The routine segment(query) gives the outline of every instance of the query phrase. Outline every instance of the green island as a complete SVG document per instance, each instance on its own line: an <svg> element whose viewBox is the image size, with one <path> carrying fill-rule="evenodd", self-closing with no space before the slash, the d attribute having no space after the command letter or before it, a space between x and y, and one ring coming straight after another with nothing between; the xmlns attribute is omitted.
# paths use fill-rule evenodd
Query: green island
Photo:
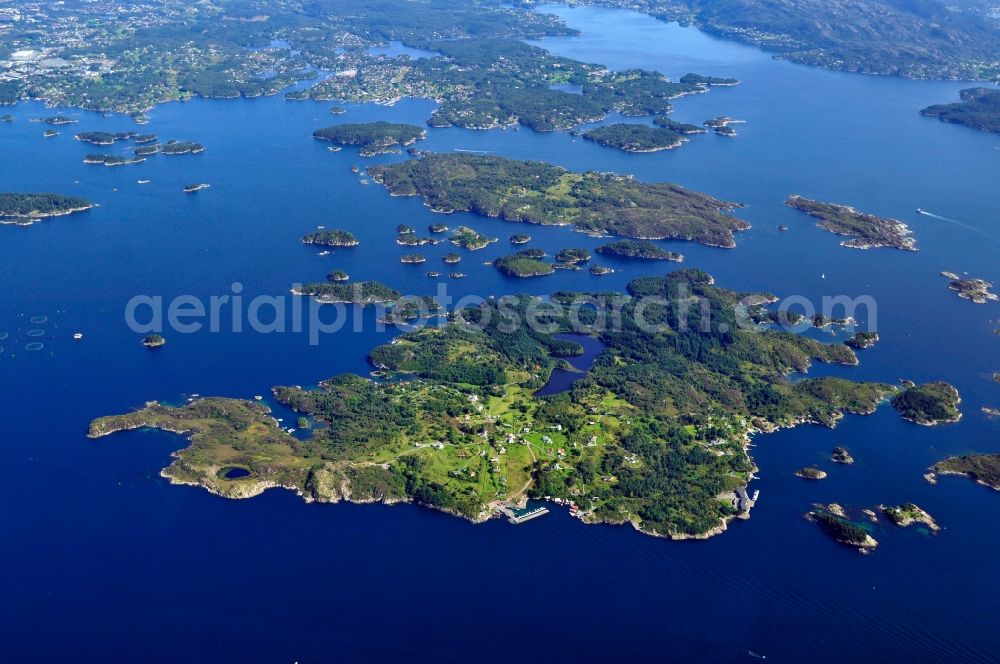
<svg viewBox="0 0 1000 664"><path fill-rule="evenodd" d="M930 106L920 111L921 115L938 118L942 122L959 124L983 131L1000 132L1000 90L985 88L972 88L960 91L961 102L957 103Z"/></svg>
<svg viewBox="0 0 1000 664"><path fill-rule="evenodd" d="M91 165L102 165L111 167L116 166L135 164L145 161L145 157L139 156L128 157L120 155L111 155L92 153L85 156L83 163Z"/></svg>
<svg viewBox="0 0 1000 664"><path fill-rule="evenodd" d="M493 263L494 267L502 274L506 276L523 278L545 276L553 273L556 269L552 264L544 262L529 249L512 255L499 257Z"/></svg>
<svg viewBox="0 0 1000 664"><path fill-rule="evenodd" d="M30 193L0 192L0 224L28 225L44 218L66 215L90 209L94 205L89 201L83 198L52 193Z"/></svg>
<svg viewBox="0 0 1000 664"><path fill-rule="evenodd" d="M458 254L453 252L449 252L442 257L442 261L447 264L456 264L462 261L462 257Z"/></svg>
<svg viewBox="0 0 1000 664"><path fill-rule="evenodd" d="M321 303L336 303L362 305L369 305L389 303L395 302L403 296L400 292L376 281L365 281L349 284L334 279L325 283L307 283L293 289L292 294L313 297Z"/></svg>
<svg viewBox="0 0 1000 664"><path fill-rule="evenodd" d="M622 240L596 247L595 251L601 254L627 258L650 260L665 260L677 262L681 262L685 259L681 254L665 250L648 241Z"/></svg>
<svg viewBox="0 0 1000 664"><path fill-rule="evenodd" d="M447 225L438 223L429 225L429 231L432 233L438 234L447 232L449 229Z"/></svg>
<svg viewBox="0 0 1000 664"><path fill-rule="evenodd" d="M43 132L42 136L46 138L51 138L59 135L58 131L54 129L47 129Z"/></svg>
<svg viewBox="0 0 1000 664"><path fill-rule="evenodd" d="M344 282L349 280L349 275L344 271L335 269L328 273L327 278L328 282Z"/></svg>
<svg viewBox="0 0 1000 664"><path fill-rule="evenodd" d="M937 381L918 386L913 386L896 395L892 400L892 405L903 418L920 425L931 426L943 423L950 423L959 421L961 414L958 407L961 401L958 390L954 387L945 382Z"/></svg>
<svg viewBox="0 0 1000 664"><path fill-rule="evenodd" d="M529 243L532 239L530 235L524 234L514 234L509 237L509 242L514 245L518 245L525 244Z"/></svg>
<svg viewBox="0 0 1000 664"><path fill-rule="evenodd" d="M750 228L747 222L724 213L738 206L672 184L639 182L627 176L595 172L577 173L543 162L514 160L496 156L457 153L453 154L428 154L421 158L394 164L370 166L367 173L396 196L421 196L432 209L439 212L466 211L506 220L549 225L569 225L593 234L611 234L643 239L687 239L711 246L731 248L735 246L733 232Z"/></svg>
<svg viewBox="0 0 1000 664"><path fill-rule="evenodd" d="M652 119L653 124L681 135L703 134L707 133L707 129L703 126L679 122L665 116L658 116Z"/></svg>
<svg viewBox="0 0 1000 664"><path fill-rule="evenodd" d="M166 155L175 155L198 154L204 151L204 146L196 142L186 141L171 140L161 145L156 146L159 153Z"/></svg>
<svg viewBox="0 0 1000 664"><path fill-rule="evenodd" d="M900 527L907 527L914 524L923 524L933 533L939 532L940 528L931 515L914 503L905 503L898 506L893 506L879 505L879 509L891 522Z"/></svg>
<svg viewBox="0 0 1000 664"><path fill-rule="evenodd" d="M955 292L960 298L968 300L976 304L985 304L989 302L998 300L998 296L990 290L994 287L992 283L982 279L961 277L953 272L941 272L942 275L950 280L949 289Z"/></svg>
<svg viewBox="0 0 1000 664"><path fill-rule="evenodd" d="M925 477L934 484L938 475L962 475L980 484L1000 492L1000 454L973 454L951 457L933 465Z"/></svg>
<svg viewBox="0 0 1000 664"><path fill-rule="evenodd" d="M805 467L796 471L795 475L801 478L811 480L821 480L827 478L828 474L824 471L820 469L812 467Z"/></svg>
<svg viewBox="0 0 1000 664"><path fill-rule="evenodd" d="M681 146L684 140L681 135L669 129L660 127L652 127L643 124L617 123L591 129L581 134L584 139L606 146L616 148L627 152L640 153L653 152L672 149Z"/></svg>
<svg viewBox="0 0 1000 664"><path fill-rule="evenodd" d="M784 375L807 369L812 361L854 365L855 354L844 344L828 344L782 331L746 332L737 323L737 307L744 294L717 287L710 276L697 270L681 270L662 277L641 277L628 286L629 295L566 293L561 301L594 301L598 306L546 311L547 330L511 325L542 300L512 296L455 312L448 322L410 332L370 352L370 361L385 379L376 381L347 373L322 382L318 388L275 387L274 398L317 424L304 439L288 435L261 404L238 399L201 398L178 408L152 402L132 413L95 419L88 432L95 438L128 429L153 427L184 435L188 441L162 473L173 482L198 485L225 497L246 498L276 486L292 489L309 501L415 502L480 522L529 496L575 503L585 523L629 524L644 533L671 538L705 538L723 531L730 519L750 516L745 488L756 468L747 453L750 435L805 423L834 426L844 413L871 413L895 387L828 376L791 381ZM534 395L566 357L581 353L579 344L553 335L575 329L573 318L597 323L603 305L620 307L622 324L597 335L604 349L587 374L567 391L543 398ZM247 468L250 476L228 481L218 470L231 466ZM711 310L710 326L698 325L704 307ZM642 299L657 296L657 306L641 307ZM635 312L643 307L642 326Z"/></svg>
<svg viewBox="0 0 1000 664"><path fill-rule="evenodd" d="M729 78L706 76L692 73L688 73L680 78L679 82L683 84L690 84L713 87L720 86L726 87L739 85L739 80L734 78Z"/></svg>
<svg viewBox="0 0 1000 664"><path fill-rule="evenodd" d="M359 146L359 156L366 157L392 152L398 146L407 146L426 137L426 130L415 125L390 123L385 121L367 123L335 125L314 131L312 136L319 140L328 141L340 146Z"/></svg>
<svg viewBox="0 0 1000 664"><path fill-rule="evenodd" d="M99 131L90 131L76 134L74 138L79 141L102 146L112 145L119 141L127 141L136 136L135 132L124 132L114 133Z"/></svg>
<svg viewBox="0 0 1000 664"><path fill-rule="evenodd" d="M78 122L78 120L64 116L51 116L49 117L33 118L29 121L55 126L59 126L63 125L74 124Z"/></svg>
<svg viewBox="0 0 1000 664"><path fill-rule="evenodd" d="M819 505L806 515L808 519L818 524L823 532L836 541L847 546L858 548L861 553L868 553L878 546L878 542L871 536L865 528L848 519L839 505L832 504L828 506Z"/></svg>
<svg viewBox="0 0 1000 664"><path fill-rule="evenodd" d="M566 248L558 251L555 256L555 260L561 263L569 264L573 264L590 261L592 257L589 251L584 248Z"/></svg>
<svg viewBox="0 0 1000 664"><path fill-rule="evenodd" d="M424 255L416 253L412 253L400 256L400 262L407 264L421 264L427 261Z"/></svg>
<svg viewBox="0 0 1000 664"><path fill-rule="evenodd" d="M339 229L321 229L306 235L302 238L302 242L306 244L311 244L336 247L355 247L359 245L359 241L354 234L348 231Z"/></svg>
<svg viewBox="0 0 1000 664"><path fill-rule="evenodd" d="M788 206L801 211L819 220L818 226L832 233L852 237L840 244L848 248L864 249L887 247L916 252L916 242L906 224L897 220L859 212L848 206L821 202L794 195L785 202Z"/></svg>
<svg viewBox="0 0 1000 664"><path fill-rule="evenodd" d="M497 242L498 238L490 238L481 234L469 227L463 226L458 226L448 241L455 245L473 251L480 250L486 247L490 244Z"/></svg>

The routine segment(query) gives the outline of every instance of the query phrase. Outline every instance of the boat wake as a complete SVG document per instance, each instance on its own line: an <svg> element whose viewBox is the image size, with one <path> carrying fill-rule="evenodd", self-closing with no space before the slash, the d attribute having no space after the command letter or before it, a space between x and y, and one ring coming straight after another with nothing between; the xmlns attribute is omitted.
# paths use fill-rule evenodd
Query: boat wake
<svg viewBox="0 0 1000 664"><path fill-rule="evenodd" d="M993 234L959 220L936 214L919 208L915 211L921 215L932 218L937 220L946 222L978 234L995 241L1000 241L1000 238Z"/></svg>

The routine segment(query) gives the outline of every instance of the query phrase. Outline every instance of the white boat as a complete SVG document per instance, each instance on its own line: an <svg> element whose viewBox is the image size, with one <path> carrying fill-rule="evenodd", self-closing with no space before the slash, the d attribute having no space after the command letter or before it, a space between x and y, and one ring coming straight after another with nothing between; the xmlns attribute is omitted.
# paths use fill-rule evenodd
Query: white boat
<svg viewBox="0 0 1000 664"><path fill-rule="evenodd" d="M75 340L79 340L83 338L83 334L81 333L74 333L73 335L73 339Z"/></svg>

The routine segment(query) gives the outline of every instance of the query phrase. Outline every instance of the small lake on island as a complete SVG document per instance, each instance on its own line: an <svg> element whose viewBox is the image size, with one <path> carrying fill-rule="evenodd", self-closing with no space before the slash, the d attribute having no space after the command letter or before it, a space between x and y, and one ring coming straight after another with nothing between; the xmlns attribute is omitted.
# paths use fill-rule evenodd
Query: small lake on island
<svg viewBox="0 0 1000 664"><path fill-rule="evenodd" d="M554 335L557 339L579 343L584 349L582 354L565 358L574 370L559 368L554 369L546 385L536 392L535 396L549 396L561 393L570 389L575 382L585 376L600 353L605 349L605 345L597 339L586 334L570 333L562 333Z"/></svg>

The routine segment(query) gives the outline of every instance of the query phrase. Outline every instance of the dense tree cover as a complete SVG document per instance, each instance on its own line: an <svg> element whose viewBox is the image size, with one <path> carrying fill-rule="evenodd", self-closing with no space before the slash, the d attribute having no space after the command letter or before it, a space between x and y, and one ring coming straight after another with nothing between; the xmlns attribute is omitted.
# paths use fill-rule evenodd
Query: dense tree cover
<svg viewBox="0 0 1000 664"><path fill-rule="evenodd" d="M473 229L465 226L458 226L450 238L451 243L463 248L471 250L478 250L484 248L488 245L497 241L497 238L490 238L477 232Z"/></svg>
<svg viewBox="0 0 1000 664"><path fill-rule="evenodd" d="M365 305L369 304L394 302L402 296L400 292L376 281L363 281L350 284L339 282L313 283L304 284L297 290L298 294L315 297L325 302L358 304Z"/></svg>
<svg viewBox="0 0 1000 664"><path fill-rule="evenodd" d="M816 511L811 514L815 520L826 533L832 538L843 543L856 546L864 544L868 541L869 535L865 529L847 519L825 511Z"/></svg>
<svg viewBox="0 0 1000 664"><path fill-rule="evenodd" d="M135 137L135 132L123 132L115 133L100 131L90 131L76 134L74 138L79 141L86 142L96 145L111 145L118 141L125 141Z"/></svg>
<svg viewBox="0 0 1000 664"><path fill-rule="evenodd" d="M628 258L632 258L652 260L666 260L679 262L683 260L683 255L665 250L648 241L622 240L596 247L595 251L602 254Z"/></svg>
<svg viewBox="0 0 1000 664"><path fill-rule="evenodd" d="M721 247L735 247L733 232L750 227L747 223L724 213L735 205L668 183L645 184L624 176L606 173L576 173L542 162L513 160L501 157L463 153L428 154L420 159L368 167L368 173L395 195L420 195L435 209L442 211L469 211L488 216L532 223L563 225L571 224L582 230L645 239L686 239Z"/></svg>
<svg viewBox="0 0 1000 664"><path fill-rule="evenodd" d="M707 133L706 127L692 124L682 123L665 116L658 116L653 119L653 124L679 134L685 135L696 134L702 134Z"/></svg>
<svg viewBox="0 0 1000 664"><path fill-rule="evenodd" d="M87 164L102 164L106 166L115 166L139 163L145 160L143 156L139 155L131 157L127 157L120 155L112 155L96 153L92 153L86 155L83 161Z"/></svg>
<svg viewBox="0 0 1000 664"><path fill-rule="evenodd" d="M616 123L588 130L582 134L583 138L602 145L613 147L629 152L650 152L674 148L680 146L683 140L679 134L669 129L639 124Z"/></svg>
<svg viewBox="0 0 1000 664"><path fill-rule="evenodd" d="M519 253L512 255L502 256L494 260L493 265L500 273L506 276L523 278L549 275L555 271L553 265L542 261L534 254Z"/></svg>
<svg viewBox="0 0 1000 664"><path fill-rule="evenodd" d="M92 207L92 203L84 198L51 193L28 193L0 192L0 217L44 217L64 214Z"/></svg>
<svg viewBox="0 0 1000 664"><path fill-rule="evenodd" d="M583 95L595 100L606 108L614 110L625 116L660 115L669 113L672 109L669 100L680 96L705 91L700 85L670 82L661 73L645 70L631 69L590 81L583 86Z"/></svg>
<svg viewBox="0 0 1000 664"><path fill-rule="evenodd" d="M426 132L423 128L413 125L392 123L384 121L367 123L343 124L319 129L313 132L313 138L332 142L338 145L352 145L360 147L359 155L369 156L389 151L395 146L405 146L426 137Z"/></svg>
<svg viewBox="0 0 1000 664"><path fill-rule="evenodd" d="M985 131L1000 132L1000 90L984 88L963 89L960 93L961 102L957 103L930 106L921 110L921 114L930 117L935 117L944 122L960 124Z"/></svg>
<svg viewBox="0 0 1000 664"><path fill-rule="evenodd" d="M842 242L843 246L854 248L863 248L889 247L916 252L916 242L907 226L900 221L860 212L849 206L821 202L794 195L786 201L786 205L799 210L819 220L819 226L833 233L853 238Z"/></svg>
<svg viewBox="0 0 1000 664"><path fill-rule="evenodd" d="M132 414L96 420L90 430L93 437L136 426L156 426L190 434L191 446L179 452L167 476L197 482L224 494L236 490L209 469L238 463L260 478L291 486L318 500L337 500L349 493L356 499L411 500L481 519L489 501L529 490L532 495L561 497L582 503L591 521L633 522L646 532L681 537L707 533L735 514L730 493L747 483L753 468L745 448L749 428L767 429L806 421L833 425L841 411L870 412L891 387L826 377L791 383L784 374L807 368L811 360L852 363L855 355L844 345L829 345L784 332L752 332L737 325L736 306L745 295L717 287L706 273L684 270L631 283L628 297L615 294L556 294L553 302L590 302L577 312L582 323L596 323L607 311L620 311L621 325L595 332L605 347L590 370L570 391L546 398L532 396L565 357L583 352L580 344L554 335L576 328L567 309L537 309L543 301L527 296L501 298L455 312L449 322L412 331L372 351L369 358L384 378L378 382L352 375L338 376L314 389L275 387L276 399L317 423L303 440L284 434L256 404L207 398L177 409L154 405ZM525 325L532 310L539 325ZM649 294L664 298L650 304Z"/></svg>
<svg viewBox="0 0 1000 664"><path fill-rule="evenodd" d="M166 155L198 154L204 151L204 146L198 143L189 141L183 141L171 140L159 146L159 152Z"/></svg>
<svg viewBox="0 0 1000 664"><path fill-rule="evenodd" d="M944 382L932 382L919 386L914 386L895 396L891 404L903 418L925 425L957 421L961 416L958 407L960 400L958 391L952 386Z"/></svg>
<svg viewBox="0 0 1000 664"><path fill-rule="evenodd" d="M592 258L590 252L584 248L566 248L558 251L555 256L556 261L563 263L576 263L589 261Z"/></svg>
<svg viewBox="0 0 1000 664"><path fill-rule="evenodd" d="M690 84L710 86L733 86L740 82L734 78L726 78L700 75L693 73L688 73L680 78L679 82L683 84Z"/></svg>
<svg viewBox="0 0 1000 664"><path fill-rule="evenodd" d="M778 56L795 62L846 71L925 78L991 80L1000 75L1000 28L988 13L989 3L956 3L943 0L852 0L848 2L831 2L827 0L771 0L767 2L749 2L745 0L685 0L681 2L662 0L639 0L631 6L663 19L691 22L709 32L777 51Z"/></svg>
<svg viewBox="0 0 1000 664"><path fill-rule="evenodd" d="M0 106L12 105L17 102L20 96L20 84L16 81L5 81L0 84Z"/></svg>
<svg viewBox="0 0 1000 664"><path fill-rule="evenodd" d="M978 482L982 483L1000 491L1000 454L993 454L974 454L951 457L935 464L930 470L937 473L951 473L962 474Z"/></svg>
<svg viewBox="0 0 1000 664"><path fill-rule="evenodd" d="M338 229L321 229L306 235L302 238L303 243L339 247L352 247L357 246L359 242L354 234L349 231Z"/></svg>

